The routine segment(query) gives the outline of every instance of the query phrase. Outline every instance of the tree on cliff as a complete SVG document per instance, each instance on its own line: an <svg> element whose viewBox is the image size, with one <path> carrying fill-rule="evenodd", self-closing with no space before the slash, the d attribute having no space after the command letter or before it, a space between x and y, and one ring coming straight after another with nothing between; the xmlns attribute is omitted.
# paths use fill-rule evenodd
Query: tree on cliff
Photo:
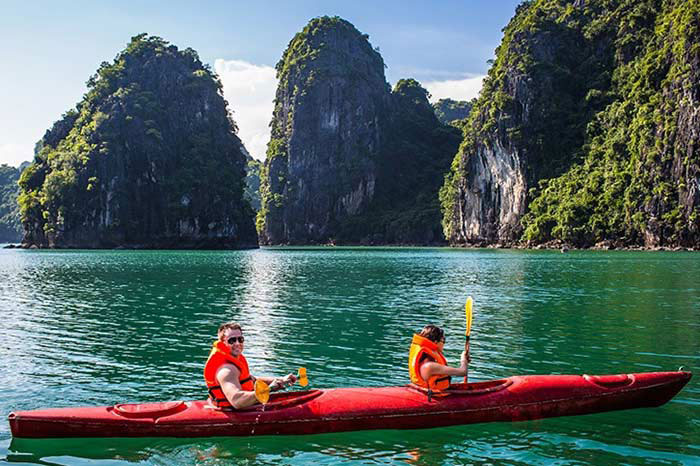
<svg viewBox="0 0 700 466"><path fill-rule="evenodd" d="M37 146L34 162L24 171L20 179L21 192L19 199L25 233L24 244L45 247L109 247L120 246L210 248L252 246L256 244L251 207L243 198L245 156L222 94L220 82L207 65L202 64L194 49L181 50L160 38L142 34L132 38L126 49L118 54L112 63L103 62L96 74L88 80L88 92L74 110L70 110L48 130Z"/></svg>

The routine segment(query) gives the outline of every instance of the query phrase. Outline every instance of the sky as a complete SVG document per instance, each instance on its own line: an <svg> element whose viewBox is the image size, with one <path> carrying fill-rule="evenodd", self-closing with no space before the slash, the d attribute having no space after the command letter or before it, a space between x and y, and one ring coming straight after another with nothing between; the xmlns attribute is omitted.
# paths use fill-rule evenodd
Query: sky
<svg viewBox="0 0 700 466"><path fill-rule="evenodd" d="M238 134L251 155L263 160L268 139L276 82L274 67L291 39L312 18L325 15L342 17L367 34L373 47L378 47L386 65L386 79L392 85L402 78L415 78L431 93L433 101L448 97L458 100L467 100L478 95L488 64L501 40L502 32L521 0L367 1L298 0L290 1L106 1L84 1L54 2L35 0L29 2L10 1L0 3L0 107L0 162L15 166L32 159L34 145L62 114L76 105L86 91L86 82L103 61L111 62L133 37L143 32L159 36L182 49L190 47L219 74L230 109L239 129Z"/></svg>

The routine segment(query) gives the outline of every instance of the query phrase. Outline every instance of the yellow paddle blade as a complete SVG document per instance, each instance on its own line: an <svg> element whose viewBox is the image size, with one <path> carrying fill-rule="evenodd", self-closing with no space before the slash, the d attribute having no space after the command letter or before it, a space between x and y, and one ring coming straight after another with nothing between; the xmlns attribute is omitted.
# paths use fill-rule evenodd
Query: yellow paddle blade
<svg viewBox="0 0 700 466"><path fill-rule="evenodd" d="M469 337L470 335L471 328L472 324L472 314L473 300L471 296L469 296L466 301L465 305L466 323L466 336Z"/></svg>
<svg viewBox="0 0 700 466"><path fill-rule="evenodd" d="M262 404L266 404L269 400L270 396L270 389L268 385L263 380L257 379L254 386L255 390L255 396L258 401Z"/></svg>
<svg viewBox="0 0 700 466"><path fill-rule="evenodd" d="M306 387L308 384L308 380L305 366L298 369L298 380L299 384L303 387Z"/></svg>

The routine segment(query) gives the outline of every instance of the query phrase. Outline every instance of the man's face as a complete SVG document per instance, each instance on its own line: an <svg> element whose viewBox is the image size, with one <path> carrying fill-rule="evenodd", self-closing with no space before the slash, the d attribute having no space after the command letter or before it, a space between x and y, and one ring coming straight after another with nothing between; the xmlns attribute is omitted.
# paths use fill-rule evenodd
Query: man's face
<svg viewBox="0 0 700 466"><path fill-rule="evenodd" d="M241 330L235 329L226 329L223 334L223 341L230 349L231 354L236 357L240 355L243 351L244 344L242 340L243 340L243 336Z"/></svg>

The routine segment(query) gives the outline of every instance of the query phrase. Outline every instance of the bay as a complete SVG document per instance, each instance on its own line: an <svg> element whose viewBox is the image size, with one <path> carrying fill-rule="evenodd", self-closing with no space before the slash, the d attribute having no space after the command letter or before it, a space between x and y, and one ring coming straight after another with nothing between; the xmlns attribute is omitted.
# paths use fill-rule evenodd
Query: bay
<svg viewBox="0 0 700 466"><path fill-rule="evenodd" d="M305 365L313 388L407 384L407 352L412 334L428 322L443 326L447 332L446 355L456 365L463 345L465 296L475 297L470 379L485 380L518 374L617 373L700 367L700 254L691 252L577 251L564 254L555 251L475 250L424 248L267 248L253 251L0 251L0 415L22 409L205 398L202 369L219 324L230 319L242 323L246 336L246 354L256 375L280 375ZM0 460L48 464L305 464L405 464L507 463L512 464L700 464L700 385L696 375L674 400L661 407L519 423L500 423L411 431L374 431L324 435L247 438L172 439L12 440L7 421L0 422Z"/></svg>

